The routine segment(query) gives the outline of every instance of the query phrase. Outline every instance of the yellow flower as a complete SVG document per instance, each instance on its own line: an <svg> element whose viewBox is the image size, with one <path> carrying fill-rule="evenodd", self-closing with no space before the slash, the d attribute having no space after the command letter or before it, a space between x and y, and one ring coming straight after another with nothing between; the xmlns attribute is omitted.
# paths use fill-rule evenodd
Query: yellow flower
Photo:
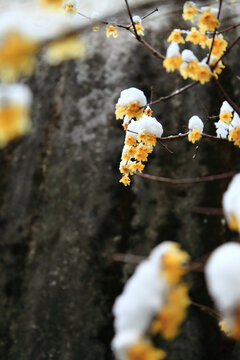
<svg viewBox="0 0 240 360"><path fill-rule="evenodd" d="M225 68L225 64L224 66L221 60L217 63L217 67L216 65L215 69L214 66L216 63L218 59L217 57L211 57L210 60L210 68L213 69L214 67L214 70L211 72L213 72L213 76L216 78L218 78L218 74L219 75L223 72L221 71Z"/></svg>
<svg viewBox="0 0 240 360"><path fill-rule="evenodd" d="M239 232L240 228L239 229L239 224L237 218L234 213L232 213L228 216L230 217L227 219L229 229L233 231Z"/></svg>
<svg viewBox="0 0 240 360"><path fill-rule="evenodd" d="M153 321L150 328L150 332L153 334L160 333L164 339L168 340L172 340L178 335L179 331L179 327L185 318L186 316L186 309L190 304L190 300L188 296L188 292L189 288L187 284L181 284L171 290L168 297L166 304L159 312Z"/></svg>
<svg viewBox="0 0 240 360"><path fill-rule="evenodd" d="M199 45L203 48L205 48L207 44L207 36L199 31L194 27L192 27L190 33L189 32L186 38L186 41L191 42L196 45L198 44Z"/></svg>
<svg viewBox="0 0 240 360"><path fill-rule="evenodd" d="M189 21L194 22L195 17L198 13L198 8L192 5L192 2L186 2L184 6L183 13L183 18L186 22L186 20L191 20Z"/></svg>
<svg viewBox="0 0 240 360"><path fill-rule="evenodd" d="M138 145L137 148L136 154L135 154L134 158L139 161L142 162L140 161L145 161L149 160L146 158L148 158L148 154L150 151L150 149L146 146L142 145Z"/></svg>
<svg viewBox="0 0 240 360"><path fill-rule="evenodd" d="M145 165L140 162L133 162L131 165L131 172L134 173L138 171L138 172L142 173L143 169L144 169Z"/></svg>
<svg viewBox="0 0 240 360"><path fill-rule="evenodd" d="M148 107L144 110L146 111L144 112L146 116L152 116L152 112L153 113L151 109Z"/></svg>
<svg viewBox="0 0 240 360"><path fill-rule="evenodd" d="M108 39L111 35L112 36L115 38L119 35L118 34L116 27L115 29L115 26L111 25L106 25L106 36Z"/></svg>
<svg viewBox="0 0 240 360"><path fill-rule="evenodd" d="M194 80L197 80L197 75L199 68L199 64L197 60L196 61L192 61L187 64L187 63L182 64L185 65L180 68L180 73L182 77L186 80L188 78L190 78Z"/></svg>
<svg viewBox="0 0 240 360"><path fill-rule="evenodd" d="M52 65L57 65L64 61L83 58L86 54L86 48L82 41L81 41L77 35L72 35L59 40L55 41L50 44L47 48L46 50L46 54L48 62Z"/></svg>
<svg viewBox="0 0 240 360"><path fill-rule="evenodd" d="M230 123L232 119L232 113L228 112L221 112L219 116L221 121L227 123L225 124L230 124Z"/></svg>
<svg viewBox="0 0 240 360"><path fill-rule="evenodd" d="M96 32L100 30L100 25L98 24L94 25L92 27L93 32Z"/></svg>
<svg viewBox="0 0 240 360"><path fill-rule="evenodd" d="M143 106L142 108L137 100L126 105L121 105L123 106L116 105L116 112L115 110L116 118L119 119L124 119L122 118L127 114L130 119L134 117L137 119L139 119L142 115L144 111Z"/></svg>
<svg viewBox="0 0 240 360"><path fill-rule="evenodd" d="M156 349L151 343L138 343L129 348L127 352L127 360L161 360L166 356L166 352L160 349Z"/></svg>
<svg viewBox="0 0 240 360"><path fill-rule="evenodd" d="M181 250L180 251L179 245L175 243L170 246L168 251L164 254L162 261L162 273L169 283L169 284L173 285L177 284L181 280L182 276L186 274L188 270L186 266L186 264L189 260L189 256L185 251Z"/></svg>
<svg viewBox="0 0 240 360"><path fill-rule="evenodd" d="M138 35L140 36L144 36L144 28L138 21L136 24L135 22L135 27ZM133 28L132 26L132 30L133 32Z"/></svg>
<svg viewBox="0 0 240 360"><path fill-rule="evenodd" d="M29 108L23 106L17 105L6 105L0 107L0 147L2 147L12 140L24 134L28 133L31 127L31 124L29 116L30 112Z"/></svg>
<svg viewBox="0 0 240 360"><path fill-rule="evenodd" d="M27 76L31 75L34 69L35 65L35 54L38 50L38 46L35 41L16 32L8 32L2 40L0 46L0 77L2 81L7 82L12 82L18 80L22 75Z"/></svg>
<svg viewBox="0 0 240 360"><path fill-rule="evenodd" d="M230 132L228 137L229 141L233 141L236 146L240 147L240 126L236 127L234 130L230 131Z"/></svg>
<svg viewBox="0 0 240 360"><path fill-rule="evenodd" d="M120 167L120 172L123 174L129 174L130 172L130 164L122 164Z"/></svg>
<svg viewBox="0 0 240 360"><path fill-rule="evenodd" d="M64 11L68 13L69 11L70 13L73 12L78 13L77 9L76 9L72 3L69 3L65 5L64 4L63 9L66 10Z"/></svg>
<svg viewBox="0 0 240 360"><path fill-rule="evenodd" d="M201 32L210 31L214 31L218 25L219 21L214 15L211 11L210 7L209 10L203 11L201 15L199 17L198 24L200 31Z"/></svg>
<svg viewBox="0 0 240 360"><path fill-rule="evenodd" d="M128 135L126 140L125 143L127 146L136 146L137 145L137 141L132 137L134 136Z"/></svg>
<svg viewBox="0 0 240 360"><path fill-rule="evenodd" d="M163 66L165 67L167 72L172 72L176 70L177 69L179 69L183 61L181 57L179 56L175 56L173 57L166 57L163 62Z"/></svg>
<svg viewBox="0 0 240 360"><path fill-rule="evenodd" d="M153 134L147 132L143 132L143 133L138 134L137 138L138 142L141 142L147 145L151 145L155 146L156 144L156 136Z"/></svg>
<svg viewBox="0 0 240 360"><path fill-rule="evenodd" d="M226 40L223 39L222 35L221 35L214 37L214 42L211 54L213 56L215 56L219 58L222 56L226 49L228 44ZM207 42L208 47L211 48L212 44L212 39L208 39Z"/></svg>
<svg viewBox="0 0 240 360"><path fill-rule="evenodd" d="M39 5L43 7L46 7L51 10L60 10L62 6L63 0L38 0Z"/></svg>
<svg viewBox="0 0 240 360"><path fill-rule="evenodd" d="M173 42L180 43L184 44L185 42L184 38L183 38L181 30L177 29L173 30L168 38L168 42Z"/></svg>
<svg viewBox="0 0 240 360"><path fill-rule="evenodd" d="M197 141L199 141L202 136L201 132L199 130L195 129L189 133L188 138L189 142L192 142L193 144Z"/></svg>
<svg viewBox="0 0 240 360"><path fill-rule="evenodd" d="M119 182L124 184L124 186L126 186L130 185L131 180L130 179L127 175L124 175L119 181Z"/></svg>
<svg viewBox="0 0 240 360"><path fill-rule="evenodd" d="M199 65L196 76L195 80L199 81L202 85L206 82L210 81L213 75L208 65L200 65L199 63Z"/></svg>

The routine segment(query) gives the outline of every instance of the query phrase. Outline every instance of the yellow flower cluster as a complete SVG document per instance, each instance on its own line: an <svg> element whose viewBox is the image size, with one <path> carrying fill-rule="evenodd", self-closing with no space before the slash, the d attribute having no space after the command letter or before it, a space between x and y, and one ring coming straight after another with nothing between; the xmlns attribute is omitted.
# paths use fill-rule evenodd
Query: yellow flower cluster
<svg viewBox="0 0 240 360"><path fill-rule="evenodd" d="M35 55L38 49L38 45L35 40L22 35L18 32L12 31L7 33L2 40L0 46L0 79L4 82L13 82L17 80L22 76L27 76L31 75L35 67Z"/></svg>
<svg viewBox="0 0 240 360"><path fill-rule="evenodd" d="M179 248L178 244L173 243L163 257L162 262L162 275L166 278L168 283L171 287L166 302L154 319L149 330L153 334L161 334L162 337L167 340L173 340L178 335L180 326L186 316L186 309L190 304L190 300L188 294L189 286L185 283L181 282L182 278L188 271L186 264L189 260L189 255L184 251Z"/></svg>
<svg viewBox="0 0 240 360"><path fill-rule="evenodd" d="M181 76L185 79L190 78L203 84L210 81L213 77L217 78L225 67L221 61L218 61L225 51L227 46L227 41L223 38L222 34L219 34L214 37L214 42L210 35L213 35L214 30L218 27L219 21L216 17L216 11L210 7L206 7L199 9L195 3L191 1L187 1L184 5L183 10L183 16L184 20L188 20L198 25L194 27L189 31L178 29L174 29L169 36L168 40L171 44L167 51L166 57L163 62L163 65L168 73L177 70L179 70ZM184 50L181 55L178 44L184 44L187 42L201 46L202 49L211 49L211 56L208 61L208 54L206 54L207 57L200 62L198 60L195 56L187 59L184 56Z"/></svg>
<svg viewBox="0 0 240 360"><path fill-rule="evenodd" d="M129 103L128 104L120 106L118 105L116 105L116 112L115 110L116 119L123 119L123 118L126 114L131 120L131 118L135 118L137 119L141 118L144 112L144 108L142 107L138 101L133 101Z"/></svg>
<svg viewBox="0 0 240 360"><path fill-rule="evenodd" d="M137 172L142 172L145 166L143 163L144 162L148 161L148 154L152 152L153 148L156 144L156 136L149 133L144 132L137 135L137 141L131 135L127 135L124 146L120 166L120 172L124 175L120 180L125 186L130 185L130 180L129 175L133 175Z"/></svg>

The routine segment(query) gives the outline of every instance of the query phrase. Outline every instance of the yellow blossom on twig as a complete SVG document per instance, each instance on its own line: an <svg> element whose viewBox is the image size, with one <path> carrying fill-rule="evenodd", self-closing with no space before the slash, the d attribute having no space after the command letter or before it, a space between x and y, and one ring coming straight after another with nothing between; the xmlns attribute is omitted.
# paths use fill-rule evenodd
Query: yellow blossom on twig
<svg viewBox="0 0 240 360"><path fill-rule="evenodd" d="M106 25L106 36L108 39L111 35L112 36L115 38L118 36L118 32L115 26L113 25Z"/></svg>
<svg viewBox="0 0 240 360"><path fill-rule="evenodd" d="M183 39L182 33L180 29L176 29L172 31L168 38L168 42L173 42L180 43L184 44L185 42L184 37Z"/></svg>

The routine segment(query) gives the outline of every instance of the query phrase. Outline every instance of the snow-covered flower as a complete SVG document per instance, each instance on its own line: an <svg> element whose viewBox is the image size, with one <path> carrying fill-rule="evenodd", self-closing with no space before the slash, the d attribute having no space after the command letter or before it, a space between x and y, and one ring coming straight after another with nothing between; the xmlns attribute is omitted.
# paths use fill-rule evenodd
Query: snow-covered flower
<svg viewBox="0 0 240 360"><path fill-rule="evenodd" d="M240 279L240 244L232 242L229 242L217 248L211 255L206 265L205 273L208 289L210 294L213 298L216 306L221 313L224 321L219 324L224 324L223 330L230 336L239 341L240 339L240 285L239 287ZM238 189L240 184L238 181Z"/></svg>
<svg viewBox="0 0 240 360"><path fill-rule="evenodd" d="M224 122L220 120L219 121L214 123L216 127L216 133L218 138L221 138L226 139L228 135L229 125Z"/></svg>
<svg viewBox="0 0 240 360"><path fill-rule="evenodd" d="M147 359L153 360L162 358L166 355L164 351L159 349L154 348L149 339L149 332L161 334L164 339L171 339L178 334L179 326L186 314L186 309L189 304L186 284L180 283L182 277L186 272L186 263L188 256L186 252L182 251L176 243L168 242L163 242L154 249L147 260L138 265L133 275L126 284L121 295L117 298L113 307L113 313L115 317L114 326L116 334L112 342L112 347L117 359L122 360ZM162 317L160 315L163 310Z"/></svg>
<svg viewBox="0 0 240 360"><path fill-rule="evenodd" d="M226 191L223 196L223 208L225 216L226 217L229 228L232 230L238 231L240 234L240 174L236 174L233 178Z"/></svg>
<svg viewBox="0 0 240 360"><path fill-rule="evenodd" d="M198 116L194 115L189 120L188 127L189 129L188 140L194 144L196 142L194 141L199 141L202 135L203 130L204 126L203 122Z"/></svg>
<svg viewBox="0 0 240 360"><path fill-rule="evenodd" d="M233 109L230 104L226 101L224 101L221 106L220 111L219 117L221 121L227 123L225 124L230 124L230 123L232 120L232 115Z"/></svg>
<svg viewBox="0 0 240 360"><path fill-rule="evenodd" d="M136 121L132 120L130 123L127 117L128 124L127 124L125 141L122 153L120 167L120 171L123 175L123 178L120 180L125 186L130 185L130 180L129 175L135 174L137 171L142 172L145 166L142 162L148 161L148 155L153 151L153 147L156 145L157 137L161 137L163 132L162 125L153 117L143 114L140 120ZM127 180L126 175L128 178Z"/></svg>
<svg viewBox="0 0 240 360"><path fill-rule="evenodd" d="M136 16L133 16L133 20L135 27L136 30L138 35L143 36L144 36L144 27L142 25L142 20L138 15L134 15ZM132 26L129 28L133 31L131 32L135 31L133 30L133 26Z"/></svg>
<svg viewBox="0 0 240 360"><path fill-rule="evenodd" d="M206 8L202 8L201 14L198 19L198 24L200 31L201 32L210 31L214 31L218 25L219 21L216 17L216 13L214 9L210 7Z"/></svg>
<svg viewBox="0 0 240 360"><path fill-rule="evenodd" d="M179 46L176 42L172 42L169 46L167 50L166 57L163 62L163 66L165 67L167 72L172 72L180 68L181 65L183 60L182 59Z"/></svg>
<svg viewBox="0 0 240 360"><path fill-rule="evenodd" d="M126 114L130 119L133 118L139 119L142 115L144 111L144 107L145 107L147 103L147 99L142 91L134 87L132 87L122 91L116 105L116 110L115 114L117 119L123 119L123 118Z"/></svg>
<svg viewBox="0 0 240 360"><path fill-rule="evenodd" d="M183 12L183 18L186 22L186 20L191 20L189 21L194 22L195 18L198 14L199 10L194 2L190 1L188 1L184 3Z"/></svg>
<svg viewBox="0 0 240 360"><path fill-rule="evenodd" d="M13 84L11 85L0 85L0 147L4 146L10 141L22 135L28 133L31 127L30 114L30 109L32 101L32 94L30 90L26 85L20 84Z"/></svg>
<svg viewBox="0 0 240 360"><path fill-rule="evenodd" d="M168 38L168 42L182 43L183 45L185 42L185 41L182 35L182 30L178 29L174 29L171 33Z"/></svg>

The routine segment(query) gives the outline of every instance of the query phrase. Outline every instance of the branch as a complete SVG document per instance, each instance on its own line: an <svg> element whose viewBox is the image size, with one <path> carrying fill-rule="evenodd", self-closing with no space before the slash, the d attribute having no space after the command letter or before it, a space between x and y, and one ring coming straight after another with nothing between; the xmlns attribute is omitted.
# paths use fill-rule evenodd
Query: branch
<svg viewBox="0 0 240 360"><path fill-rule="evenodd" d="M233 101L229 96L222 86L218 80L214 78L214 81L220 92L223 96L228 102L232 107L238 114L239 116L240 114L240 109Z"/></svg>
<svg viewBox="0 0 240 360"><path fill-rule="evenodd" d="M217 34L221 34L229 31L238 27L239 25L240 27L240 23L233 25L226 28L217 32Z"/></svg>
<svg viewBox="0 0 240 360"><path fill-rule="evenodd" d="M133 20L130 8L128 2L128 0L125 0L126 5L128 13L129 16L132 24L135 36L138 41L140 38L140 37L137 32L134 21Z"/></svg>
<svg viewBox="0 0 240 360"><path fill-rule="evenodd" d="M224 179L231 177L236 174L235 170L230 172L222 173L223 174L211 175L202 177L190 178L176 179L158 176L151 175L146 173L142 173L138 174L137 175L145 179L161 182L162 182L174 185L179 184L187 184L200 183L205 182L216 181Z"/></svg>
<svg viewBox="0 0 240 360"><path fill-rule="evenodd" d="M162 101L165 101L174 97L181 94L191 88L200 83L196 81L193 82L185 86L180 89L176 90L172 93L166 96L160 97L160 98L156 100L151 102L149 105L150 106L154 105Z"/></svg>
<svg viewBox="0 0 240 360"><path fill-rule="evenodd" d="M214 31L212 41L210 50L207 60L207 64L209 64L210 59L212 52L214 44L214 42L217 30L217 26ZM222 6L222 0L219 1L219 6L217 18L219 20L221 12Z"/></svg>
<svg viewBox="0 0 240 360"><path fill-rule="evenodd" d="M203 207L196 206L192 207L191 211L194 213L202 214L207 215L213 215L222 216L223 214L223 213L222 209L218 208L214 208L204 207Z"/></svg>

